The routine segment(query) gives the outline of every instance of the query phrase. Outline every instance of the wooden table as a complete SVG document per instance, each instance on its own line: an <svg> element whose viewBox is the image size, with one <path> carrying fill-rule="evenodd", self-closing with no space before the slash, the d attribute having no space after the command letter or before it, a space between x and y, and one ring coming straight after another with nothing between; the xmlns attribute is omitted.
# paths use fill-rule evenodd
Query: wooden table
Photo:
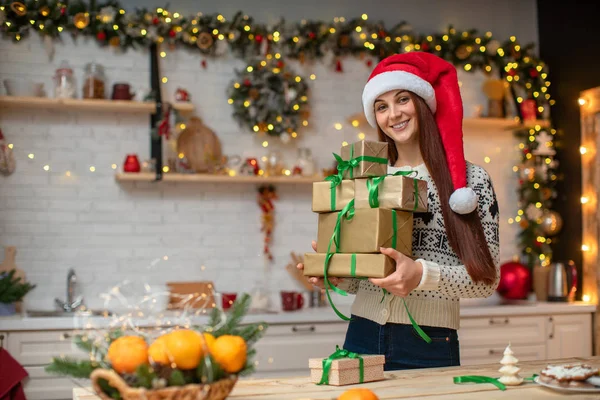
<svg viewBox="0 0 600 400"><path fill-rule="evenodd" d="M565 393L550 390L533 383L527 383L514 387L508 387L506 391L501 391L491 384L453 384L453 377L461 375L479 375L498 377L500 364L490 364L480 366L439 368L390 372L386 372L386 380L383 381L343 387L319 386L310 382L308 377L277 379L245 379L239 381L228 399L235 400L298 400L321 399L333 400L347 389L359 386L369 388L381 399L415 399L419 398L436 399L513 399L557 399L565 397ZM518 363L522 370L520 375L524 377L539 373L547 364L563 364L577 362L583 362L600 367L600 356L594 357L526 362ZM74 400L99 400L87 389L74 389ZM598 393L583 394L569 394L568 399L599 399Z"/></svg>

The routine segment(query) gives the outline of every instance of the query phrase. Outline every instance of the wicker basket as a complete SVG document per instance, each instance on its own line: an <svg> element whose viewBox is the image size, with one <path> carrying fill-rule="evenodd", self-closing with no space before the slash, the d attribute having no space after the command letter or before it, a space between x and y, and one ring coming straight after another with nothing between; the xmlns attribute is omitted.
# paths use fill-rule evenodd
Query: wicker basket
<svg viewBox="0 0 600 400"><path fill-rule="evenodd" d="M237 377L225 378L211 384L189 384L184 386L159 389L131 388L115 371L104 369L95 369L90 376L93 388L99 397L104 400L113 400L103 392L98 383L98 379L105 379L110 385L118 390L123 400L225 400L232 390L237 380Z"/></svg>

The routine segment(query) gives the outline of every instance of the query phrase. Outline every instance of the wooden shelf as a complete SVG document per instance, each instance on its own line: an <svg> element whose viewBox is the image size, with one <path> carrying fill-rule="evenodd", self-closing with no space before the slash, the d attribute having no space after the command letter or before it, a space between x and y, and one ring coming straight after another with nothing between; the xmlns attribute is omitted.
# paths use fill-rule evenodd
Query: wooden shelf
<svg viewBox="0 0 600 400"><path fill-rule="evenodd" d="M0 96L0 108L26 108L56 110L76 110L106 112L131 113L141 113L150 114L154 113L156 107L156 103L152 101L148 102L141 102L121 100L97 99L64 99L36 97ZM172 107L181 112L190 112L194 110L194 105L191 103L174 103Z"/></svg>
<svg viewBox="0 0 600 400"><path fill-rule="evenodd" d="M164 173L161 181L168 182L208 183L236 183L273 184L311 184L314 182L321 181L324 179L320 176L310 177L301 177L275 176L271 177L249 176L235 176L223 175L201 174ZM121 182L150 182L155 181L155 173L119 173L115 177L116 181Z"/></svg>

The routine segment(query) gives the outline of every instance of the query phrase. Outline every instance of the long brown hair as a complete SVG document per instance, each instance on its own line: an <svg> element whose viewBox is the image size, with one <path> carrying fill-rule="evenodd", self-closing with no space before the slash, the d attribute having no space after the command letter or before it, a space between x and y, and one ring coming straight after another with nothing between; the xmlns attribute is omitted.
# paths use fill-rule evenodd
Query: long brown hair
<svg viewBox="0 0 600 400"><path fill-rule="evenodd" d="M447 165L445 152L434 115L421 97L409 92L415 107L418 118L419 139L421 155L438 191L446 231L450 245L466 267L468 273L474 282L482 282L486 284L492 284L496 278L496 268L487 243L479 215L476 210L468 214L461 215L452 211L449 204L449 199L454 189L449 169ZM388 153L391 164L395 164L398 158L398 152L394 140L388 136L378 127L379 140L388 142Z"/></svg>

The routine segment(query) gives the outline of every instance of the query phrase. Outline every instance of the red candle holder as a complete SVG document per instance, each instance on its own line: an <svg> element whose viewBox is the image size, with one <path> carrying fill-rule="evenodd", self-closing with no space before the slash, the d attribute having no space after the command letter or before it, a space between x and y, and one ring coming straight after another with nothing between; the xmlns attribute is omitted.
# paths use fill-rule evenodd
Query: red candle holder
<svg viewBox="0 0 600 400"><path fill-rule="evenodd" d="M222 308L225 310L229 310L227 309L231 308L237 297L237 293L222 293Z"/></svg>
<svg viewBox="0 0 600 400"><path fill-rule="evenodd" d="M133 154L128 154L124 162L123 169L124 172L132 173L136 173L140 172L141 168L137 155Z"/></svg>

